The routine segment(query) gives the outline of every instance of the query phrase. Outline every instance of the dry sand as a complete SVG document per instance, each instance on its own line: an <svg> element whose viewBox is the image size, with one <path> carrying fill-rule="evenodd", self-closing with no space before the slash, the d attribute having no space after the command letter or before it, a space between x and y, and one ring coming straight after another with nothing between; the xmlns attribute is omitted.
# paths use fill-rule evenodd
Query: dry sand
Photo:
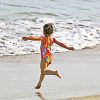
<svg viewBox="0 0 100 100"><path fill-rule="evenodd" d="M67 99L70 100L100 100L100 96L98 95L96 96L89 96L85 97L75 98Z"/></svg>

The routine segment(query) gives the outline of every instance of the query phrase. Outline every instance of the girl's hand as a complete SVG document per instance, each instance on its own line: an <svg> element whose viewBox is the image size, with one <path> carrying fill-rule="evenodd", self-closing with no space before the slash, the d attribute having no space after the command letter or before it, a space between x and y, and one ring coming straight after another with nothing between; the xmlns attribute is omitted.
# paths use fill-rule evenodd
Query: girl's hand
<svg viewBox="0 0 100 100"><path fill-rule="evenodd" d="M68 50L74 50L74 48L72 47L68 47Z"/></svg>
<svg viewBox="0 0 100 100"><path fill-rule="evenodd" d="M27 37L22 37L23 40L27 40Z"/></svg>

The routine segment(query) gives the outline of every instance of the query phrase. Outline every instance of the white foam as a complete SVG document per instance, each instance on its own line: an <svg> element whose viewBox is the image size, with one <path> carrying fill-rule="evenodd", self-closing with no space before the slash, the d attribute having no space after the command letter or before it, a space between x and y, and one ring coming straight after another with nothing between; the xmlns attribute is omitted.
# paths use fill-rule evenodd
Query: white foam
<svg viewBox="0 0 100 100"><path fill-rule="evenodd" d="M0 56L7 55L15 55L28 54L32 52L39 53L40 46L40 42L28 41L23 41L22 38L23 36L27 36L31 35L40 36L42 35L42 28L45 23L54 23L55 29L55 31L53 35L56 39L68 45L70 45L74 47L76 49L81 49L90 46L90 47L100 43L100 24L99 24L95 22L85 21L81 21L77 19L68 19L64 20L58 19L48 18L44 17L46 18L36 18L33 20L29 19L19 20L0 20ZM54 45L52 49L54 53L55 52L62 52L67 51L67 50L60 47L56 45Z"/></svg>

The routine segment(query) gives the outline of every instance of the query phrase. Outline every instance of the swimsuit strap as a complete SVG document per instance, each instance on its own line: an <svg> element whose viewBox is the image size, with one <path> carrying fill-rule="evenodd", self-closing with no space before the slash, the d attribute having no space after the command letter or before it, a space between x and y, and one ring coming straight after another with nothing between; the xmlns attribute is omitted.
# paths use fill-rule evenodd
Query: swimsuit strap
<svg viewBox="0 0 100 100"><path fill-rule="evenodd" d="M52 41L50 37L44 37L43 40L43 46L50 49L52 44Z"/></svg>

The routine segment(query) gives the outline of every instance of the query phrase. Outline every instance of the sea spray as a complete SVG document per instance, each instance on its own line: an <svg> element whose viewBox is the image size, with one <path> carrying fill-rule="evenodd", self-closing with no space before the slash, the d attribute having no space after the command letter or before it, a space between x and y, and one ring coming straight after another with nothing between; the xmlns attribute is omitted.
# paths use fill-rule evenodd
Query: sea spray
<svg viewBox="0 0 100 100"><path fill-rule="evenodd" d="M73 46L76 50L86 48L84 47L89 47L93 46L97 44L100 44L100 25L98 22L92 21L88 21L76 19L75 18L63 20L64 19L57 19L45 17L41 18L36 18L38 17L31 19L27 19L9 20L0 20L0 56L7 55L16 55L29 54L32 52L39 53L40 51L40 42L34 41L23 41L22 38L24 36L42 36L43 26L45 23L49 23L49 22L54 24L54 27L55 31L53 35L56 39L68 45L69 45ZM69 51L60 47L55 44L54 45L52 48L52 52L62 52Z"/></svg>

